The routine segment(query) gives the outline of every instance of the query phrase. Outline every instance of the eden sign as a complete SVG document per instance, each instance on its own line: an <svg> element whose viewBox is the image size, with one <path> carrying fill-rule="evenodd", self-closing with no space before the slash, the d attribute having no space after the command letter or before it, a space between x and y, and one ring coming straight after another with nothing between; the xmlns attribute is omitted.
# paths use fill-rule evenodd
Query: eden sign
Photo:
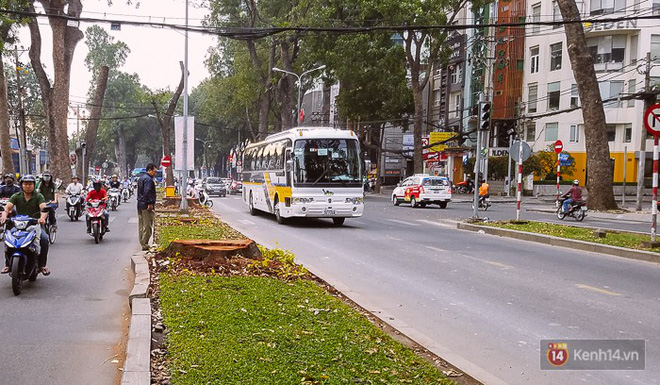
<svg viewBox="0 0 660 385"><path fill-rule="evenodd" d="M585 32L594 31L601 31L621 29L637 29L637 20L627 20L625 21L619 21L615 22L611 21L605 22L584 22L584 28Z"/></svg>

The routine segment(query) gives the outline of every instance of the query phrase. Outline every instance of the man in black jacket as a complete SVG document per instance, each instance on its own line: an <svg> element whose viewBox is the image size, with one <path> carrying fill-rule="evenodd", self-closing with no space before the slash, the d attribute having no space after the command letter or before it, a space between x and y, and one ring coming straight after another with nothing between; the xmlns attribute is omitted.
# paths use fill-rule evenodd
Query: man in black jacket
<svg viewBox="0 0 660 385"><path fill-rule="evenodd" d="M155 184L153 180L157 172L155 164L149 163L146 168L146 174L143 174L138 181L137 186L137 206L139 222L139 240L143 251L149 250L149 241L152 234L155 215L154 208L156 201L156 191Z"/></svg>

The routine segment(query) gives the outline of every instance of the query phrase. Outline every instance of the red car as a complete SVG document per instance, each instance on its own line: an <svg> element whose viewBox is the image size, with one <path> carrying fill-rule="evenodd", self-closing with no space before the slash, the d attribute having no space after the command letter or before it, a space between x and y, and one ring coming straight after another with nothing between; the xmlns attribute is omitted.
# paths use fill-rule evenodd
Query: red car
<svg viewBox="0 0 660 385"><path fill-rule="evenodd" d="M234 180L235 181L232 181L228 188L230 195L233 195L242 193L242 183L243 182Z"/></svg>

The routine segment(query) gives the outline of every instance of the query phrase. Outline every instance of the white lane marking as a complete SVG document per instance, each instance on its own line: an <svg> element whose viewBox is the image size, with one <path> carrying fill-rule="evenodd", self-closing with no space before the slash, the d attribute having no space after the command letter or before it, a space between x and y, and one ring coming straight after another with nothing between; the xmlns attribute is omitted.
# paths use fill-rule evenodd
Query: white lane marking
<svg viewBox="0 0 660 385"><path fill-rule="evenodd" d="M139 223L139 221L138 217L131 217L133 218L129 218L128 221L129 224L135 224Z"/></svg>
<svg viewBox="0 0 660 385"><path fill-rule="evenodd" d="M111 216L109 219L109 223L112 223L116 218L115 216Z"/></svg>
<svg viewBox="0 0 660 385"><path fill-rule="evenodd" d="M504 269L510 269L514 267L512 266L497 262L494 261L484 260L485 263L498 267Z"/></svg>
<svg viewBox="0 0 660 385"><path fill-rule="evenodd" d="M455 228L456 226L455 224L439 222L432 221L428 220L420 219L415 221L419 222L442 227Z"/></svg>
<svg viewBox="0 0 660 385"><path fill-rule="evenodd" d="M614 296L620 296L621 294L607 290L587 285L581 284L575 284L575 286L579 288L598 292L600 293L609 295Z"/></svg>
<svg viewBox="0 0 660 385"><path fill-rule="evenodd" d="M387 219L388 221L400 224L411 226L420 226L417 224L413 223L399 220L395 219Z"/></svg>
<svg viewBox="0 0 660 385"><path fill-rule="evenodd" d="M447 250L431 246L424 246L428 249L433 250L439 252L446 252Z"/></svg>
<svg viewBox="0 0 660 385"><path fill-rule="evenodd" d="M391 239L397 241L402 241L401 239L388 235L386 235L386 238Z"/></svg>
<svg viewBox="0 0 660 385"><path fill-rule="evenodd" d="M243 220L239 220L237 221L245 225L255 225L255 223L251 221L246 219L241 219Z"/></svg>

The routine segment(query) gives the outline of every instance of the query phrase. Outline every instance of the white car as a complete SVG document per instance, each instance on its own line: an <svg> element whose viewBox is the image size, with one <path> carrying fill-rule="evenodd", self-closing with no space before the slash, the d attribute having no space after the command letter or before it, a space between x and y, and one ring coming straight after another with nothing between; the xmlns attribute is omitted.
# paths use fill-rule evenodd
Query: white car
<svg viewBox="0 0 660 385"><path fill-rule="evenodd" d="M392 202L395 207L402 203L410 203L411 207L424 207L428 204L437 204L444 209L451 200L452 194L451 182L445 177L432 176L427 174L415 174L398 184L394 190L392 196Z"/></svg>

